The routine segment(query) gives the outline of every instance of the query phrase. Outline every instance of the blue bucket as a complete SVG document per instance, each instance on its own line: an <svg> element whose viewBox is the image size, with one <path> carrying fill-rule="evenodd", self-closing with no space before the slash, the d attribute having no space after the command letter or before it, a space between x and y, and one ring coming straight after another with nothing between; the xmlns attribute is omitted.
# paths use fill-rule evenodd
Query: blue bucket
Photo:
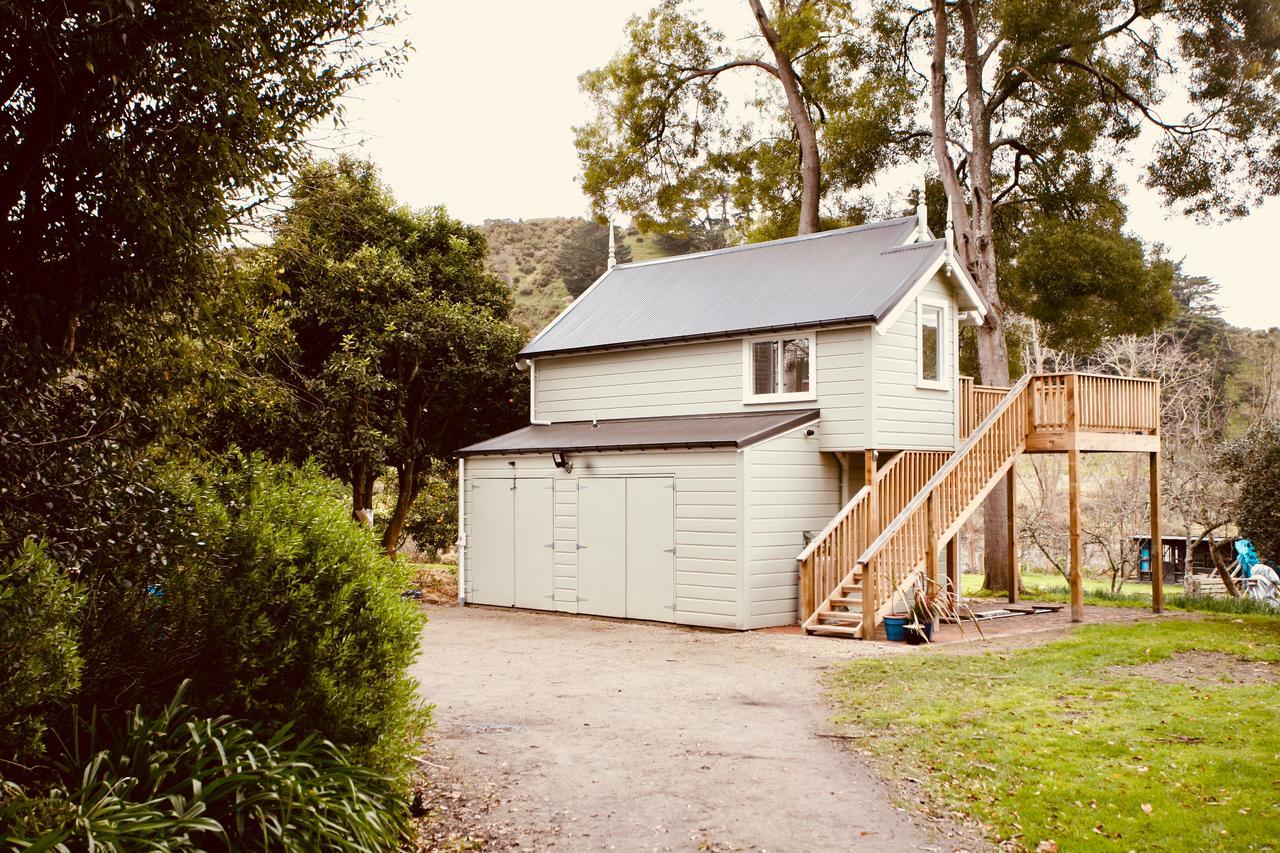
<svg viewBox="0 0 1280 853"><path fill-rule="evenodd" d="M883 623L885 630L886 640L896 642L901 642L905 640L905 632L904 627L909 620L910 616L891 616L884 617Z"/></svg>

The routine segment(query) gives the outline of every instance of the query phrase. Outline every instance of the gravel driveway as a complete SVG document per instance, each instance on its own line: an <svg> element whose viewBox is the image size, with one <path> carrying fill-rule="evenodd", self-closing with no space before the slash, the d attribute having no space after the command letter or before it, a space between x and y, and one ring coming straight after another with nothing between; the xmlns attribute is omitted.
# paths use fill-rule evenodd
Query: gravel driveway
<svg viewBox="0 0 1280 853"><path fill-rule="evenodd" d="M821 669L858 654L885 653L857 643L779 633L741 634L491 609L432 607L416 672L425 696L436 705L437 741L430 758L486 800L477 817L494 846L570 850L875 850L952 849L934 829L893 804L890 791L857 756L831 737L819 680Z"/></svg>

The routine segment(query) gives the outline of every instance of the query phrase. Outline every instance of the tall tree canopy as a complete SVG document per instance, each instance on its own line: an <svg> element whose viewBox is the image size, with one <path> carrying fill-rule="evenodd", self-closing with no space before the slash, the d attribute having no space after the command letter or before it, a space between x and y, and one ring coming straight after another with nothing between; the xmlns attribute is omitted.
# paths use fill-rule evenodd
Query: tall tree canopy
<svg viewBox="0 0 1280 853"><path fill-rule="evenodd" d="M927 135L955 222L959 254L992 309L975 333L982 382L1008 384L1007 310L1016 307L1051 324L1050 332L1060 344L1089 346L1097 332L1143 332L1174 312L1170 264L1142 255L1139 245L1122 234L1123 210L1111 161L1131 150L1146 129L1157 136L1145 180L1183 213L1238 215L1261 196L1280 192L1280 22L1273 0L1203 0L1180 5L1110 0L1073 7L1040 0L933 0L925 8L893 0L882 5L881 19L895 21L883 48L900 53L904 72L917 75L928 105ZM1004 589L1009 581L1004 530L991 512L985 530L987 586ZM1184 115L1174 118L1179 99L1185 102ZM991 499L1003 502L1002 488Z"/></svg>
<svg viewBox="0 0 1280 853"><path fill-rule="evenodd" d="M486 268L484 235L448 216L442 207L415 211L395 203L370 163L345 157L304 167L294 183L291 205L275 224L275 242L267 253L289 298L283 310L293 351L278 373L295 388L310 439L294 439L292 452L319 456L332 474L352 485L354 511L370 507L373 485L388 465L397 471L397 502L383 537L389 549L401 540L406 515L430 475L432 459L446 459L459 447L521 423L527 383L515 368L515 357L525 339L523 331L507 322L511 306L508 288Z"/></svg>
<svg viewBox="0 0 1280 853"><path fill-rule="evenodd" d="M758 224L760 237L819 231L824 217L842 221L859 215L850 194L862 187L893 153L888 144L904 124L911 93L899 73L878 74L878 66L864 66L865 39L854 38L852 4L838 0L777 0L767 7L758 0L746 0L754 37L734 41L702 20L685 0L664 0L647 14L633 18L626 27L624 46L609 64L583 74L581 84L595 106L595 118L575 130L584 188L598 214L627 213L645 230L664 223L732 218L739 226ZM744 85L728 86L729 78L752 74L758 84L754 97L732 98Z"/></svg>
<svg viewBox="0 0 1280 853"><path fill-rule="evenodd" d="M239 215L297 162L307 128L336 109L338 96L367 74L393 66L403 53L375 44L374 32L394 20L394 0L213 0L197 3L135 2L131 0L14 0L0 5L0 281L0 304L13 313L19 335L70 352L80 334L107 326L99 322L121 308L153 306L190 286L219 240L229 235Z"/></svg>
<svg viewBox="0 0 1280 853"><path fill-rule="evenodd" d="M575 225L559 249L553 262L554 268L564 283L570 295L576 298L607 270L609 244L609 227L594 221L586 221ZM623 242L615 240L615 259L617 263L628 263L632 260L630 248Z"/></svg>

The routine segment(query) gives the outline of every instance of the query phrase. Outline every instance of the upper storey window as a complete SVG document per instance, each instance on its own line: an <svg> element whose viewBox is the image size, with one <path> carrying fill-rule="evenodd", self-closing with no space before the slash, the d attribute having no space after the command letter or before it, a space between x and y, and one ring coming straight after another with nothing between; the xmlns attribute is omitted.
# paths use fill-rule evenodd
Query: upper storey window
<svg viewBox="0 0 1280 853"><path fill-rule="evenodd" d="M815 399L814 362L814 336L791 336L752 339L745 342L744 359L746 370L744 396L748 402L762 402Z"/></svg>
<svg viewBox="0 0 1280 853"><path fill-rule="evenodd" d="M917 306L918 330L918 383L921 387L947 389L946 356L948 346L945 304L919 299Z"/></svg>

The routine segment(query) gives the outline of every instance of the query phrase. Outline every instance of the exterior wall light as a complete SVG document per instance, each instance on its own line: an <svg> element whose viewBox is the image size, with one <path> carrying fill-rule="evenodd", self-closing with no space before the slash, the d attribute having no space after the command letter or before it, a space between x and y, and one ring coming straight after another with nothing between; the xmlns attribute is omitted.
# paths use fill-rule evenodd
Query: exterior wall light
<svg viewBox="0 0 1280 853"><path fill-rule="evenodd" d="M554 450L551 455L552 461L556 468L563 469L566 474L572 473L573 468L573 463L567 461L564 450Z"/></svg>

